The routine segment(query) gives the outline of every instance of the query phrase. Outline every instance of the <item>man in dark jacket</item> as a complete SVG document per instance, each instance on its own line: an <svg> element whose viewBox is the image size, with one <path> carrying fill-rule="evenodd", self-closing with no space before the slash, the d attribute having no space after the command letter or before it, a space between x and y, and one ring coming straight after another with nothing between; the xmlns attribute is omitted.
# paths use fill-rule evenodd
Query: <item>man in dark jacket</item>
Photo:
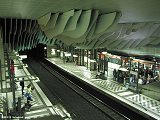
<svg viewBox="0 0 160 120"><path fill-rule="evenodd" d="M20 85L22 88L22 97L24 93L24 91L23 93L24 87L24 79L23 77L21 82L20 80Z"/></svg>

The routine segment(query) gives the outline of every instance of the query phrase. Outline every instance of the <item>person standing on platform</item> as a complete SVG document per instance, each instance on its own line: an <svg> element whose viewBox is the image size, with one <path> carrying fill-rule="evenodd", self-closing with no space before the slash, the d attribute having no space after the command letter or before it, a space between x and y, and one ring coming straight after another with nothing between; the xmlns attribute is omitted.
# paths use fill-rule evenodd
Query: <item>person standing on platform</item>
<svg viewBox="0 0 160 120"><path fill-rule="evenodd" d="M117 80L117 72L115 68L113 71L113 77L116 82Z"/></svg>
<svg viewBox="0 0 160 120"><path fill-rule="evenodd" d="M22 89L21 88L22 92L22 97L24 93L23 91L24 89L24 79L23 77L21 82L20 80L20 85Z"/></svg>
<svg viewBox="0 0 160 120"><path fill-rule="evenodd" d="M34 89L31 85L30 83L27 87L27 90L24 96L28 98L26 99L29 100L33 101L32 96L32 92Z"/></svg>

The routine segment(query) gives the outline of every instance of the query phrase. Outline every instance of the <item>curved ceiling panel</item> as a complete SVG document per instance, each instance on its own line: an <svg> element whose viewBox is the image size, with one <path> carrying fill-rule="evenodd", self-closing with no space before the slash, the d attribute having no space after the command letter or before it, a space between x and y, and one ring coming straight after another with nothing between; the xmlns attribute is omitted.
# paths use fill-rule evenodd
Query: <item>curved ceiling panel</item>
<svg viewBox="0 0 160 120"><path fill-rule="evenodd" d="M53 19L51 18L46 26L44 33L50 39L52 39L54 37L57 39L61 40L68 45L74 44L81 43L81 45L84 45L88 43L93 39L95 40L99 40L98 37L103 34L104 34L105 31L109 29L110 31L114 30L109 26L117 24L118 18L120 18L116 16L121 15L115 12L99 16L99 10L88 10L84 11L80 10L74 12L74 10L70 10L72 11L65 12L58 16L58 15L54 14ZM94 45L98 43L96 41L96 43Z"/></svg>
<svg viewBox="0 0 160 120"><path fill-rule="evenodd" d="M91 39L94 34L94 33L96 26L96 22L95 22L92 27L92 28L88 34L87 35L87 40L93 40Z"/></svg>
<svg viewBox="0 0 160 120"><path fill-rule="evenodd" d="M67 34L67 31L72 31L76 29L77 23L82 11L83 10L77 10L79 11L75 11L73 16L71 17L67 23L67 24L63 33L64 36L66 32Z"/></svg>
<svg viewBox="0 0 160 120"><path fill-rule="evenodd" d="M18 34L17 39L16 51L18 51L19 46L20 42L20 38L22 30L22 20L19 20L18 25L18 32L17 30Z"/></svg>
<svg viewBox="0 0 160 120"><path fill-rule="evenodd" d="M62 40L62 41L68 43L66 44L71 44L76 42L77 43L81 43L86 41L87 37L87 35L92 31L90 30L94 28L91 27L95 27L93 25L95 24L99 14L99 11L97 10L93 10L91 14L91 16L89 24L87 30L85 30L84 34L78 38L76 38L65 36L61 36L63 35L56 37L58 38Z"/></svg>
<svg viewBox="0 0 160 120"><path fill-rule="evenodd" d="M46 26L51 16L51 13L49 13L41 17L37 20L39 25L42 26Z"/></svg>
<svg viewBox="0 0 160 120"><path fill-rule="evenodd" d="M46 32L50 30L51 32L54 28L56 24L59 14L60 13L56 13L52 15L51 15L50 19L47 24L45 28L44 27L44 31L47 35L48 32Z"/></svg>
<svg viewBox="0 0 160 120"><path fill-rule="evenodd" d="M73 31L71 31L67 33L65 33L65 35L70 37L73 38L78 38L82 36L82 34L83 36L85 32L86 32L90 22L91 12L91 10L86 10L88 11L83 11L78 21L79 21L77 24L76 29Z"/></svg>
<svg viewBox="0 0 160 120"><path fill-rule="evenodd" d="M110 37L113 35L108 35L109 32L109 34L112 33L116 33L114 31L118 29L118 31L121 27L121 25L118 25L119 18L121 17L121 13L116 13L116 14L115 18L113 22L106 30L101 32L102 33L96 34L95 33L97 24L98 24L97 20L98 21L97 19L96 22L93 26L91 30L88 34L87 37L87 41L91 41L91 43L93 39L96 40L97 40L97 43L96 41L92 47L95 48L101 47L101 44L103 44L104 47L104 44L103 43L105 42L106 44L106 38L107 40L109 36ZM106 37L105 35L106 33ZM115 39L114 37L113 39ZM115 35L114 36L115 38Z"/></svg>
<svg viewBox="0 0 160 120"><path fill-rule="evenodd" d="M148 29L144 30L146 31L146 34L143 36L145 37L140 44L139 43L137 47L143 46L149 43L154 39L149 37L159 28L159 24L150 24L152 25L148 25Z"/></svg>
<svg viewBox="0 0 160 120"><path fill-rule="evenodd" d="M29 20L29 22L27 22L27 27L26 34L26 38L24 40L23 46L23 50L29 49L28 48L28 41L30 40L31 32L32 24L33 20Z"/></svg>
<svg viewBox="0 0 160 120"><path fill-rule="evenodd" d="M15 38L17 30L17 19L14 20L15 24L13 24L13 30L12 28L13 32L13 38L12 45L13 43L12 49L15 49Z"/></svg>
<svg viewBox="0 0 160 120"><path fill-rule="evenodd" d="M97 40L96 45L95 43L94 47L99 47L106 44L104 43L110 40L110 39L110 37L115 36L115 32L109 32L103 35L99 38ZM116 39L112 39L111 41L114 41Z"/></svg>
<svg viewBox="0 0 160 120"><path fill-rule="evenodd" d="M53 32L52 30L52 34L49 34L51 35L46 37L49 37L51 39L55 36L56 36L62 33L63 32L66 25L70 17L74 15L74 10L69 10L71 11L66 12L61 15L59 15L58 19L55 26Z"/></svg>
<svg viewBox="0 0 160 120"><path fill-rule="evenodd" d="M126 45L130 42L128 41L122 41L117 47L117 49L122 49L126 48Z"/></svg>
<svg viewBox="0 0 160 120"><path fill-rule="evenodd" d="M4 27L5 33L5 37L6 39L7 37L6 42L4 38L4 43L7 43L10 50L20 51L22 50L31 49L34 45L32 44L35 44L35 37L39 31L40 29L38 24L36 20L19 19L15 19L9 18L11 19L2 19L4 23L7 23L2 27Z"/></svg>
<svg viewBox="0 0 160 120"><path fill-rule="evenodd" d="M150 43L150 44L155 45L159 44L160 43L160 39L157 37L158 38L153 38L153 39Z"/></svg>
<svg viewBox="0 0 160 120"><path fill-rule="evenodd" d="M114 13L105 14L100 16L97 22L96 29L95 30L95 34L98 34L104 32L106 29L107 31L107 29L114 21L116 17L116 12L112 12Z"/></svg>
<svg viewBox="0 0 160 120"><path fill-rule="evenodd" d="M27 27L27 20L23 20L22 23L22 31L20 39L20 45L18 50L21 51L23 46L23 44L24 38L23 40Z"/></svg>
<svg viewBox="0 0 160 120"><path fill-rule="evenodd" d="M32 43L33 38L34 39L35 30L37 23L38 22L34 20L33 22L32 20L32 26L30 32L30 38L28 42L28 49L31 49Z"/></svg>
<svg viewBox="0 0 160 120"><path fill-rule="evenodd" d="M117 42L118 41L117 36L119 36L119 33L117 32L109 32L108 34L106 33L100 37L96 39L98 40L97 41L95 45L94 44L94 48L103 47L107 47L108 49L108 46L114 42Z"/></svg>
<svg viewBox="0 0 160 120"><path fill-rule="evenodd" d="M93 48L97 41L96 37L95 39L92 39L92 41L88 42L87 46L83 45L84 47L89 48L87 49Z"/></svg>
<svg viewBox="0 0 160 120"><path fill-rule="evenodd" d="M9 49L11 49L11 40L12 28L12 20L11 18L9 24L10 28L9 26L9 31L8 38L9 36L8 41L9 45Z"/></svg>
<svg viewBox="0 0 160 120"><path fill-rule="evenodd" d="M94 25L97 21L98 16L99 14L99 10L93 10L91 16L89 25L87 29L87 30L84 35L77 39L80 39L77 41L82 41L82 42L86 39L90 39L86 37L88 36L87 35L91 32L93 31L91 29L95 30L94 29L95 26Z"/></svg>
<svg viewBox="0 0 160 120"><path fill-rule="evenodd" d="M129 40L128 44L124 47L126 48L130 48L132 45L132 43L133 45L135 41L133 40Z"/></svg>

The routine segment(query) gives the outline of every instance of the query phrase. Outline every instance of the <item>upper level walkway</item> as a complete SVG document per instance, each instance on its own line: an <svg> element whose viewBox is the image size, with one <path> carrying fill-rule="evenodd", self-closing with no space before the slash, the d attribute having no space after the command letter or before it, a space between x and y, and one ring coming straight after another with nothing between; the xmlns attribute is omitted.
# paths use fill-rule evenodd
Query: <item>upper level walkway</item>
<svg viewBox="0 0 160 120"><path fill-rule="evenodd" d="M97 73L97 71L92 71L88 70L85 66L78 66L74 64L76 63L70 62L66 63L65 64L63 60L57 57L53 57L55 58L47 58L47 60L58 66L68 72L76 76L82 80L96 87L96 88L101 90L109 94L118 99L126 104L135 108L145 113L158 120L160 120L160 101L154 99L143 94L138 94L127 89L124 85L120 84L113 80L113 74L112 76L113 70L113 68L118 67L116 64L110 63L109 64L107 80L97 79L95 79L95 77Z"/></svg>

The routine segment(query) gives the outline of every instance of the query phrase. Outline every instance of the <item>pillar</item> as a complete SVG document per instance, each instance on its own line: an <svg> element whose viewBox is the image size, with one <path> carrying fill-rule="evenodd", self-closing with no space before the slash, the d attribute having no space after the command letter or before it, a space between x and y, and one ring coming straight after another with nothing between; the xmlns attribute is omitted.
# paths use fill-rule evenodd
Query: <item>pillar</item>
<svg viewBox="0 0 160 120"><path fill-rule="evenodd" d="M0 53L1 67L0 65L1 71L1 85L3 89L2 82L3 81L7 78L4 77L6 76L5 69L5 64L4 51L4 46L2 36L2 31L1 33L2 29L1 27L0 30Z"/></svg>

